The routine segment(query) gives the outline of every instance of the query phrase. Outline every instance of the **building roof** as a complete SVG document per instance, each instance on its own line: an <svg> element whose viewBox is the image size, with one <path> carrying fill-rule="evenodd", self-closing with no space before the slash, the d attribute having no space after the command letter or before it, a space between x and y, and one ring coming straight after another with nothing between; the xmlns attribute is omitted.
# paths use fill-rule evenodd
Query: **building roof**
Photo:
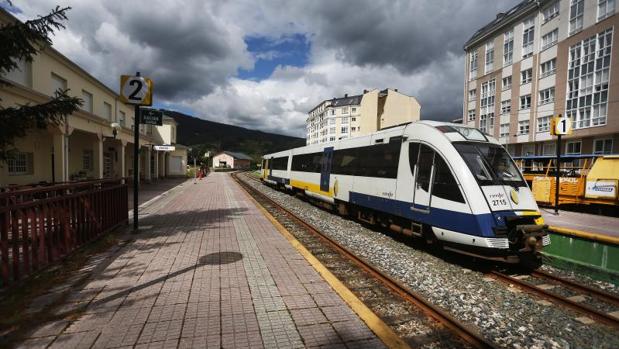
<svg viewBox="0 0 619 349"><path fill-rule="evenodd" d="M251 157L246 154L239 152L223 151L216 155L224 154L224 153L236 159L245 160L253 160Z"/></svg>
<svg viewBox="0 0 619 349"><path fill-rule="evenodd" d="M346 96L342 98L335 98L331 100L332 102L331 106L336 107L352 105L359 105L363 96L364 95L357 95L353 96Z"/></svg>
<svg viewBox="0 0 619 349"><path fill-rule="evenodd" d="M486 39L490 34L519 19L524 15L528 14L530 10L541 7L551 0L524 0L506 12L497 14L496 18L475 32L471 38L464 43L464 49L467 50L483 39Z"/></svg>

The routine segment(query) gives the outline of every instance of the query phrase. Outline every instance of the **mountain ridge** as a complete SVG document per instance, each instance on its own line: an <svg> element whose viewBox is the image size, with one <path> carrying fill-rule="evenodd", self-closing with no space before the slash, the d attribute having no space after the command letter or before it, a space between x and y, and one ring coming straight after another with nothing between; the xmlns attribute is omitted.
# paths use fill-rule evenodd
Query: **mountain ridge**
<svg viewBox="0 0 619 349"><path fill-rule="evenodd" d="M162 109L165 115L172 117L177 123L177 143L193 147L197 147L205 151L211 150L214 151L239 151L251 156L255 161L259 161L262 155L269 153L280 151L297 147L304 146L306 142L304 138L290 136L250 129L243 127L208 120L199 118L177 111Z"/></svg>

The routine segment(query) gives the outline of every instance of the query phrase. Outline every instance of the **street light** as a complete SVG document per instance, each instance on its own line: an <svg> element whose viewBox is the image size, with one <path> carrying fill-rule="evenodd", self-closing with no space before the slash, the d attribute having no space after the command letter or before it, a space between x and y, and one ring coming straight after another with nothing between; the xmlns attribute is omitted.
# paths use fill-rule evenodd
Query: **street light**
<svg viewBox="0 0 619 349"><path fill-rule="evenodd" d="M115 140L118 133L118 131L121 127L122 126L118 123L114 122L110 124L112 130L113 137Z"/></svg>

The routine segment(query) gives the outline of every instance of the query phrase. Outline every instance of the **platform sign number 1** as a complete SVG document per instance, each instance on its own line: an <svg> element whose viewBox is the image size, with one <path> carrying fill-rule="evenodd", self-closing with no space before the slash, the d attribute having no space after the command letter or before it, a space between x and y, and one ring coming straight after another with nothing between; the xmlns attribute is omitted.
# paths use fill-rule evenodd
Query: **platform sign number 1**
<svg viewBox="0 0 619 349"><path fill-rule="evenodd" d="M552 124L551 130L553 135L568 135L572 133L572 123L570 119L561 115L555 117Z"/></svg>
<svg viewBox="0 0 619 349"><path fill-rule="evenodd" d="M130 104L146 106L152 105L152 86L153 88L152 80L141 76L137 76L121 75L121 100L126 103Z"/></svg>

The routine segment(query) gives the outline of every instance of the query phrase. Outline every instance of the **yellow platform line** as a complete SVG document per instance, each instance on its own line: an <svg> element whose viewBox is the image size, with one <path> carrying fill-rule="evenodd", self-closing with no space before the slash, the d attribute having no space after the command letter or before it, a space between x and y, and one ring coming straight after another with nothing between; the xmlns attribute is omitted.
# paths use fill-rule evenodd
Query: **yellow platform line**
<svg viewBox="0 0 619 349"><path fill-rule="evenodd" d="M619 246L619 238L597 233L583 231L575 229L555 226L549 226L549 229L553 232L563 235L567 236L576 237L588 240Z"/></svg>
<svg viewBox="0 0 619 349"><path fill-rule="evenodd" d="M383 342L387 347L392 348L410 349L410 346L405 342L387 325L359 299L334 275L314 256L283 226L261 205L250 195L247 195L255 204L263 214L291 244L312 266L350 307L366 324Z"/></svg>

